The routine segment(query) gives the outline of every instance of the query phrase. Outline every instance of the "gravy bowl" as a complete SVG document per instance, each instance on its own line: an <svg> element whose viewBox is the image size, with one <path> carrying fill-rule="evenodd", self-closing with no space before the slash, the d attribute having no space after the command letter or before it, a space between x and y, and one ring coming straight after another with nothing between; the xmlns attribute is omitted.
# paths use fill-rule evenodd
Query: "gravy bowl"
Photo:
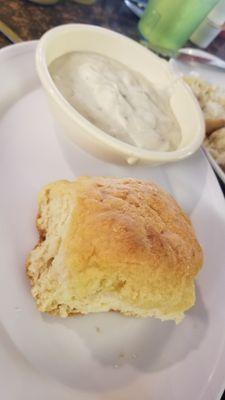
<svg viewBox="0 0 225 400"><path fill-rule="evenodd" d="M96 26L81 24L70 24L56 27L50 30L43 35L38 44L36 54L36 66L43 88L47 94L54 117L61 131L70 141L71 145L76 145L98 158L117 164L150 164L154 165L179 160L189 156L199 148L203 140L205 131L203 117L198 103L190 89L175 72L167 61L160 58L152 52L136 42L116 32ZM57 88L52 79L48 68L52 61L64 54L74 51L95 52L119 61L130 69L139 72L157 88L170 91L170 101L171 107L181 129L181 140L175 151L161 151L139 148L116 139L94 125L78 112L63 96Z"/></svg>

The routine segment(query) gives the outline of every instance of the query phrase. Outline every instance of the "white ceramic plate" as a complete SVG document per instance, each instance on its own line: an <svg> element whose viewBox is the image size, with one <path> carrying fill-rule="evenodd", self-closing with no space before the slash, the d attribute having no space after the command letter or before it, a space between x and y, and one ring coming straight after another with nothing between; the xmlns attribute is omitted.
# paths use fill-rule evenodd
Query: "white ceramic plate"
<svg viewBox="0 0 225 400"><path fill-rule="evenodd" d="M214 68L215 69L206 66L202 64L185 63L179 60L171 59L170 62L176 71L178 71L183 75L191 75L199 78L219 87L225 87L225 71L221 69L221 70ZM214 159L207 150L205 150L208 158L210 162L214 169L221 179L225 185L225 173ZM218 58L202 50L198 50L199 56L207 54L211 59L216 61ZM197 49L193 49L195 50L195 55L197 55Z"/></svg>
<svg viewBox="0 0 225 400"><path fill-rule="evenodd" d="M0 115L0 177L1 185L0 208L0 255L1 259L0 300L0 397L6 400L75 400L137 400L167 400L209 400L218 399L224 387L225 355L225 293L224 289L225 277L224 261L225 257L225 209L223 197L211 168L201 151L184 161L159 168L116 166L100 161L78 149L70 154L70 144L62 142L60 148L54 132L54 122L48 110L47 102L37 79L34 64L34 53L36 44L31 42L8 47L0 52L0 82L1 92ZM31 297L24 267L26 256L36 242L35 217L37 209L37 194L43 184L58 179L71 179L80 174L131 176L154 180L173 194L190 215L205 253L204 267L197 279L197 303L178 327L172 322L162 322L152 319L134 319L111 313L72 318L65 320L40 314L37 310Z"/></svg>

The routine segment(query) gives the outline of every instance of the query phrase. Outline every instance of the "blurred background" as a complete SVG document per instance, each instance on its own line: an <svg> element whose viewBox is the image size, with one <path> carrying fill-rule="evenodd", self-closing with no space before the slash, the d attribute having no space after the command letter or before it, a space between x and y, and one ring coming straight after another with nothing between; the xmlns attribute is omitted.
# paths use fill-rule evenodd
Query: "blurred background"
<svg viewBox="0 0 225 400"><path fill-rule="evenodd" d="M89 23L106 27L122 33L139 41L143 39L144 27L138 27L139 17L142 15L147 1L129 0L81 0L77 1L73 0L12 0L2 1L0 5L0 31L6 33L3 24L10 28L23 40L29 40L38 39L47 30L55 26L66 23ZM206 48L210 53L218 55L225 59L225 33L222 31L225 18L225 2L222 0L224 12L220 12L220 17L219 22L217 17L205 21L207 28L211 29L210 33L203 32L203 37L207 37L207 43L213 36L218 35ZM176 8L176 17L177 17L178 2L183 9L184 0L177 0L175 2L170 3L171 14L173 14L172 3ZM10 43L2 32L0 35L0 46L2 47ZM217 4L219 0L207 0L207 4L206 14L209 9ZM155 3L153 13L157 13L161 0L153 0L148 3ZM147 15L144 25L152 27L152 22ZM194 0L188 1L184 2L187 4L190 2L192 10L194 3L206 3ZM196 43L191 42L193 47L202 43L197 36ZM169 20L169 24L174 23L174 18ZM198 25L199 19L194 23ZM193 22L193 17L190 21ZM186 24L182 23L183 27Z"/></svg>

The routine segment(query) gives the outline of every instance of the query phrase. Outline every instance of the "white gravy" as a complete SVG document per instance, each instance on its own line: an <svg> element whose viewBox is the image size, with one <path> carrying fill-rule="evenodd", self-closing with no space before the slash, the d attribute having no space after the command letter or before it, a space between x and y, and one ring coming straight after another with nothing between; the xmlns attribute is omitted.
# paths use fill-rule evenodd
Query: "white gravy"
<svg viewBox="0 0 225 400"><path fill-rule="evenodd" d="M168 91L161 91L156 89L150 82L137 72L131 70L124 65L114 60L96 53L86 52L72 52L59 57L50 64L49 69L51 76L59 90L70 104L81 114L97 127L116 138L122 141L133 145L137 147L154 150L168 151L176 149L181 139L181 131L170 105L170 97Z"/></svg>

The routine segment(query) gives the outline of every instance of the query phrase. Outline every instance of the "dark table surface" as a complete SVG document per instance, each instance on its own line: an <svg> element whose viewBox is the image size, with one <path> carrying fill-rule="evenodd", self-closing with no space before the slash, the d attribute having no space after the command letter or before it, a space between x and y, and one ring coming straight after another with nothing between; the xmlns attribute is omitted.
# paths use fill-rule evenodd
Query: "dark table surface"
<svg viewBox="0 0 225 400"><path fill-rule="evenodd" d="M23 40L28 40L39 39L44 32L49 29L60 24L67 23L89 23L106 27L125 34L135 39L139 40L140 36L137 29L137 18L124 4L123 0L97 0L96 4L89 6L81 5L69 0L62 0L54 6L48 6L38 5L26 0L0 0L0 20L8 24L12 29L16 31ZM212 53L218 55L225 60L225 40L220 35L207 50ZM0 47L6 46L9 42L0 33Z"/></svg>
<svg viewBox="0 0 225 400"><path fill-rule="evenodd" d="M122 0L98 0L95 5L89 6L81 5L69 0L63 0L53 6L43 6L34 4L26 0L8 0L6 1L0 0L0 19L7 24L19 34L23 40L27 40L38 39L47 30L57 25L65 23L89 23L111 28L116 31L124 33L129 36L136 39L138 38L137 25L137 17L132 14L124 4ZM0 46L7 45L7 40L0 36Z"/></svg>
<svg viewBox="0 0 225 400"><path fill-rule="evenodd" d="M36 5L26 0L0 0L0 20L4 22L8 25L24 40L30 40L39 39L44 32L49 29L60 24L67 23L90 23L95 25L99 25L113 29L137 40L141 39L137 29L137 22L138 20L124 4L122 0L98 0L96 4L91 6L80 5L74 2L67 0L62 1L53 6L46 6ZM220 57L225 60L225 35L220 35L206 50ZM4 36L0 34L0 48L9 44L9 42ZM222 183L220 183L225 193ZM225 400L225 394L222 399Z"/></svg>

